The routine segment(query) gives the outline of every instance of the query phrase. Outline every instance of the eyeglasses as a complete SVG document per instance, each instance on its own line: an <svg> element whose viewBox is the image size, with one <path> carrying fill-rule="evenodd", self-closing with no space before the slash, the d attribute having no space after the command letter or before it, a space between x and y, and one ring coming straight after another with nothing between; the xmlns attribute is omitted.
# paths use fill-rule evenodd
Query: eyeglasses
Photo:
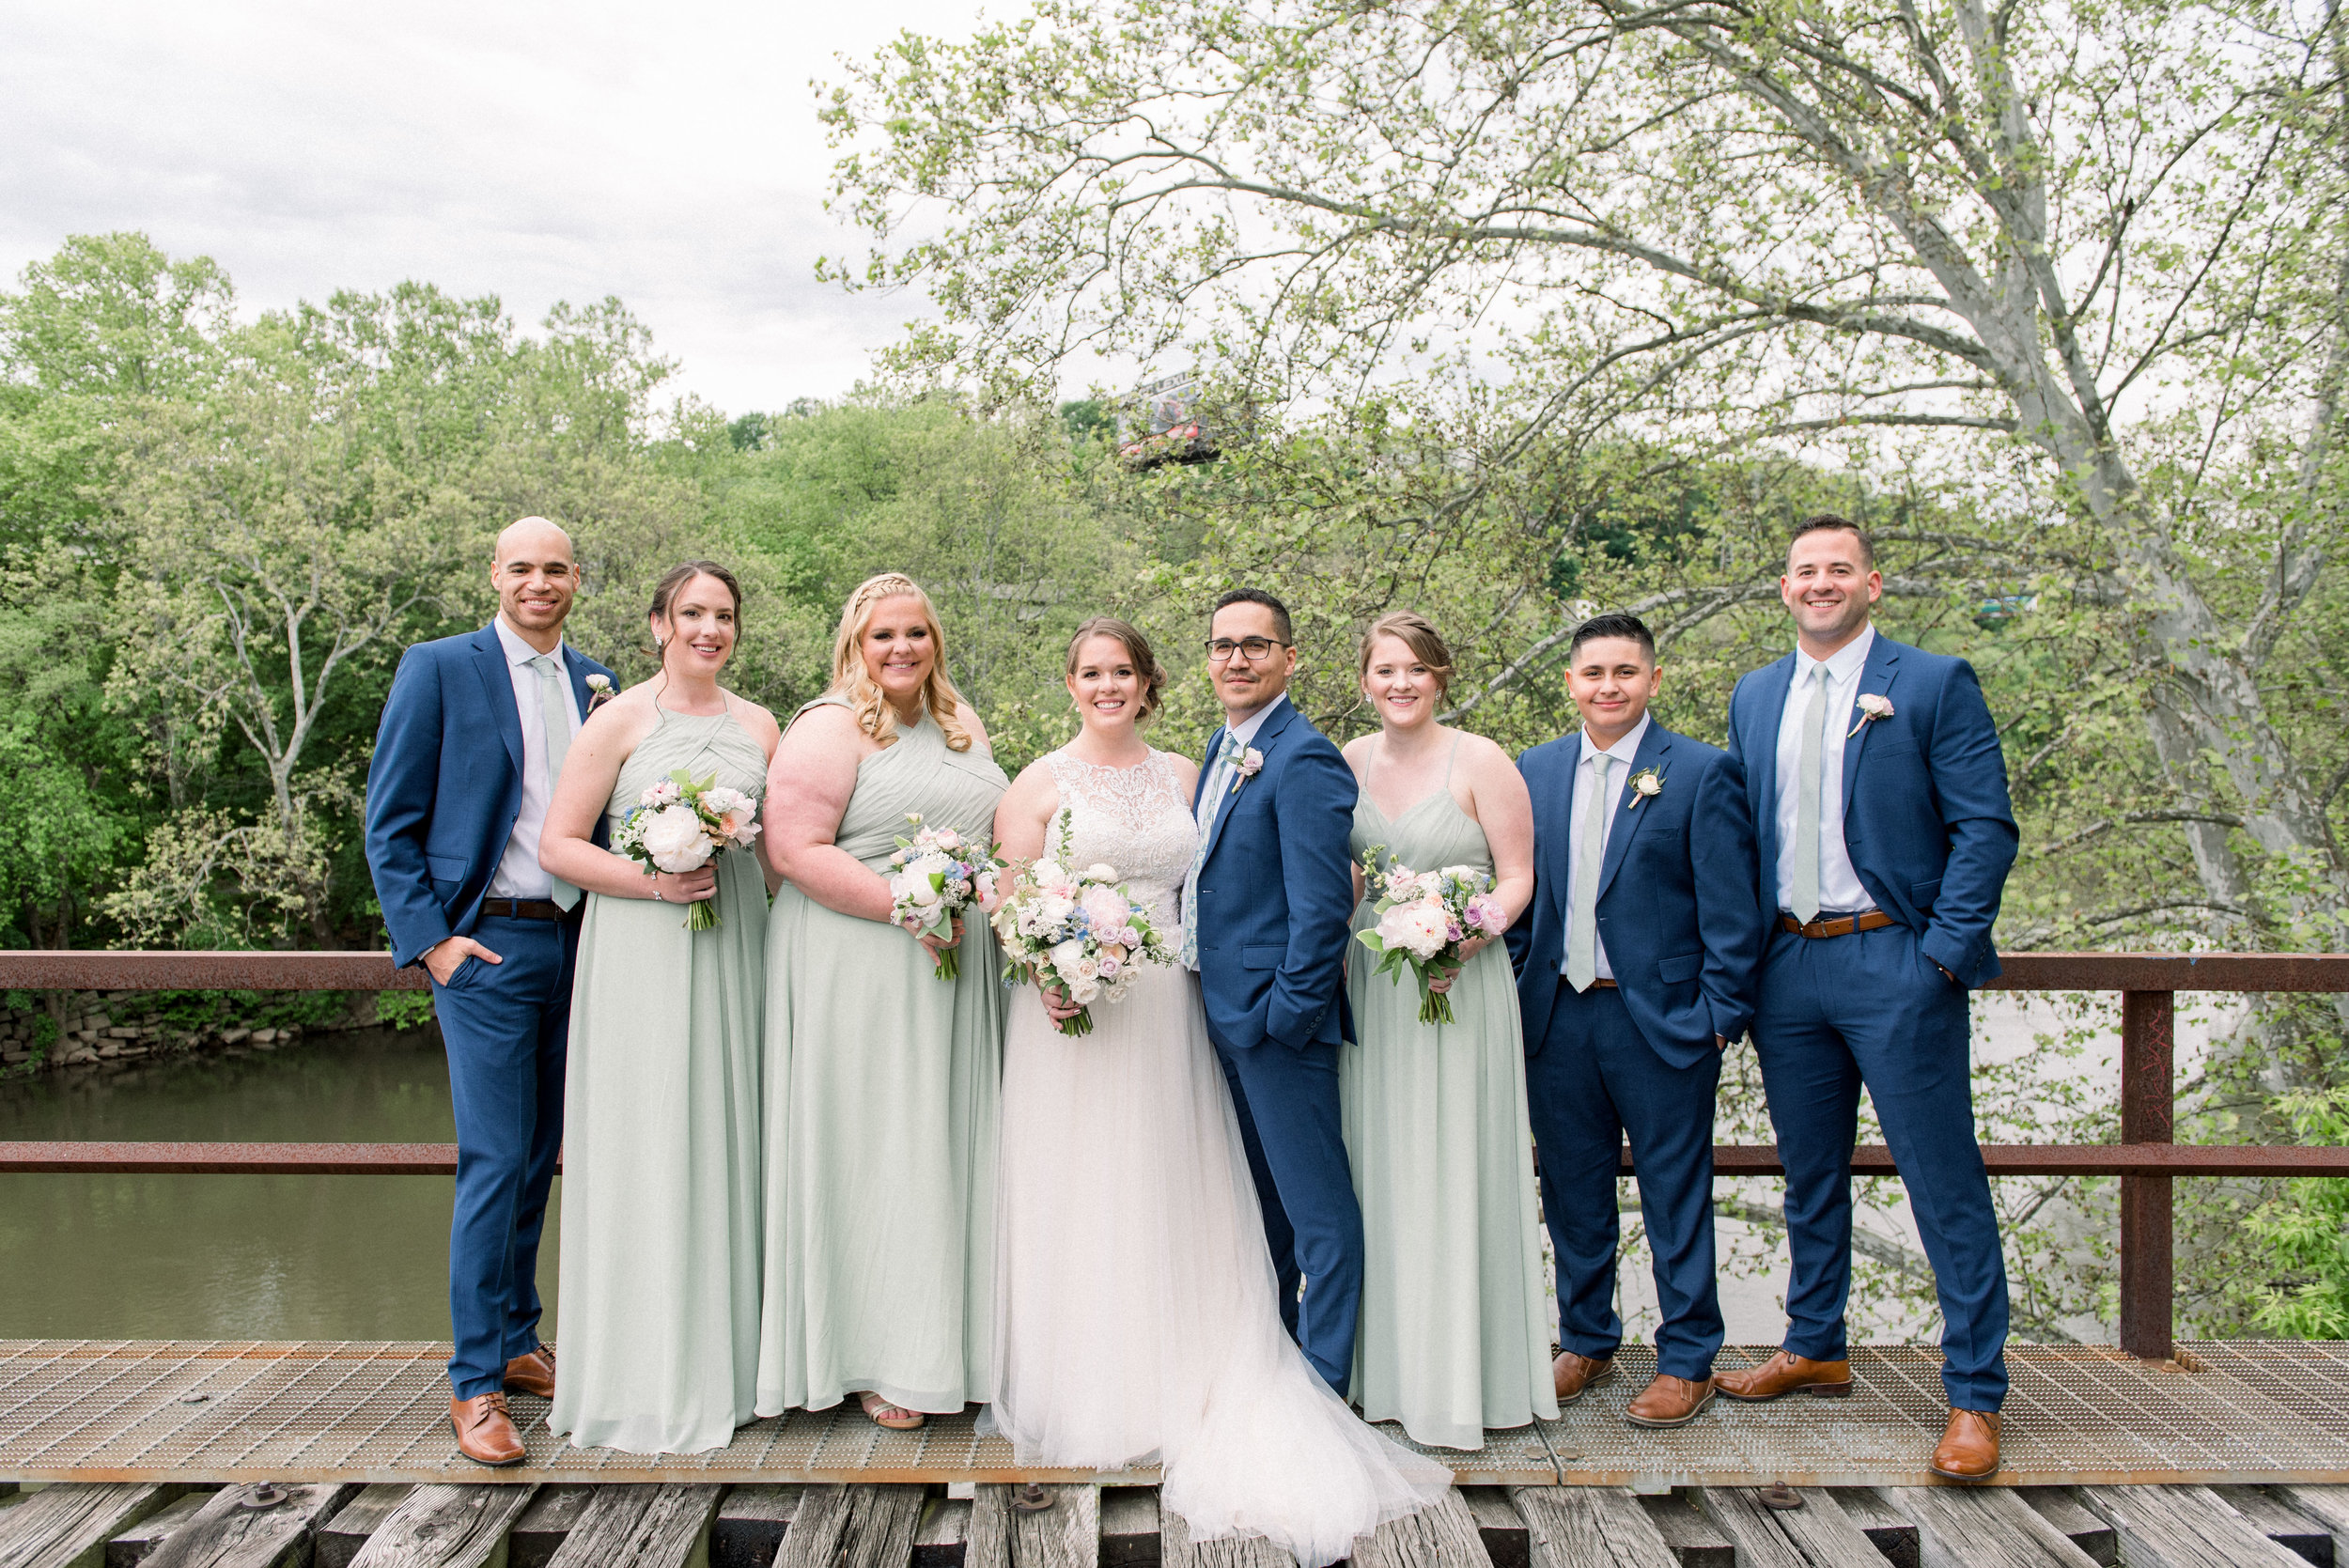
<svg viewBox="0 0 2349 1568"><path fill-rule="evenodd" d="M1292 644L1260 636L1252 636L1237 641L1226 638L1209 639L1203 645L1210 662L1220 664L1228 662L1237 654L1247 662L1252 663L1267 660L1275 647L1289 647Z"/></svg>

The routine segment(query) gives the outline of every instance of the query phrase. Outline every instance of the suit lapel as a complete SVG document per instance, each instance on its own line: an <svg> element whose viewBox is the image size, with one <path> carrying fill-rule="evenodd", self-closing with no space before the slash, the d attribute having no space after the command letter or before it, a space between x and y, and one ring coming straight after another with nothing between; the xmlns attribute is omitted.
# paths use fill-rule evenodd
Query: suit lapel
<svg viewBox="0 0 2349 1568"><path fill-rule="evenodd" d="M566 668L574 697L577 712L583 722L588 712L592 695L585 684L589 674L586 660L567 643L562 644Z"/></svg>
<svg viewBox="0 0 2349 1568"><path fill-rule="evenodd" d="M1634 755L1613 822L1610 824L1596 894L1603 899L1636 834L1655 809L1652 802L1643 809L1636 809L1642 799L1628 784L1642 769L1654 767L1669 785L1666 761L1671 746L1672 735L1651 721Z"/></svg>
<svg viewBox="0 0 2349 1568"><path fill-rule="evenodd" d="M1553 810L1559 826L1556 833L1536 832L1536 894L1547 900L1554 909L1562 938L1569 912L1571 859L1572 797L1579 757L1579 736L1570 736L1563 742L1571 759L1563 768Z"/></svg>
<svg viewBox="0 0 2349 1568"><path fill-rule="evenodd" d="M475 634L473 644L476 670L483 683L484 693L517 777L524 772L524 752L518 706L503 644L493 624Z"/></svg>
<svg viewBox="0 0 2349 1568"><path fill-rule="evenodd" d="M1268 757L1281 736L1295 720L1297 711L1293 702L1283 701L1278 710L1268 716L1255 734L1253 749ZM1232 813L1237 787L1246 786L1249 782L1236 772L1223 786L1224 798L1217 806L1214 819L1210 825L1206 857L1211 859L1221 834L1222 829Z"/></svg>
<svg viewBox="0 0 2349 1568"><path fill-rule="evenodd" d="M1901 646L1879 632L1875 639L1859 679L1856 696L1886 693L1895 677ZM1842 798L1844 813L1848 817L1860 752L1875 723L1860 723L1857 699L1847 727L1857 729L1845 738L1842 763Z"/></svg>

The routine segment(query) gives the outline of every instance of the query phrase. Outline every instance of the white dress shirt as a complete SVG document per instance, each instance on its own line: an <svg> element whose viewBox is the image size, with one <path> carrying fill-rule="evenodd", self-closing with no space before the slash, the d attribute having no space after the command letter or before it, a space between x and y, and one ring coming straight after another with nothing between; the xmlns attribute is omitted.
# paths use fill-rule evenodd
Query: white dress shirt
<svg viewBox="0 0 2349 1568"><path fill-rule="evenodd" d="M507 624L502 613L493 623L506 658L520 721L523 753L522 783L520 810L511 835L489 888L488 897L543 900L552 896L552 878L538 863L539 846L553 784L549 771L545 723L541 703L541 677L530 662L539 654ZM575 737L583 722L559 639L552 656L561 669L561 688L570 732Z"/></svg>
<svg viewBox="0 0 2349 1568"><path fill-rule="evenodd" d="M1587 813L1592 808L1596 771L1594 759L1602 754L1611 759L1606 798L1599 805L1606 813L1603 838L1611 836L1635 756L1653 719L1644 712L1637 724L1611 746L1602 749L1594 744L1586 730L1582 735L1571 800L1567 840L1569 874L1566 907L1569 926L1577 905L1575 895L1585 876L1595 877L1603 871L1603 862L1587 867L1576 862ZM1595 974L1599 980L1615 978L1602 937L1594 931ZM1559 968L1563 974L1566 963L1562 952Z"/></svg>
<svg viewBox="0 0 2349 1568"><path fill-rule="evenodd" d="M1203 834L1209 829L1222 798L1230 794L1233 770L1237 761L1221 762L1221 750L1228 743L1218 737L1218 752L1211 760L1206 787L1201 791L1194 818ZM1249 718L1228 731L1243 753L1267 721L1286 700L1284 692L1277 695Z"/></svg>
<svg viewBox="0 0 2349 1568"><path fill-rule="evenodd" d="M1819 892L1821 916L1861 912L1876 907L1853 867L1844 839L1842 787L1844 754L1860 678L1875 635L1872 625L1824 661L1828 683L1822 747ZM1777 746L1776 821L1778 843L1776 876L1777 904L1781 912L1792 908L1799 792L1802 718L1812 696L1812 672L1821 664L1797 650L1795 675L1782 710Z"/></svg>

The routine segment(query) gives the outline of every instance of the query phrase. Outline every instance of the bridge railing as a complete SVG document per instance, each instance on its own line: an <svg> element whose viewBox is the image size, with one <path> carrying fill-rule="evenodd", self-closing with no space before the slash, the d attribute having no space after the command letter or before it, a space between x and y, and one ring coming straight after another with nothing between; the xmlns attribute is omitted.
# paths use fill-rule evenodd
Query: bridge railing
<svg viewBox="0 0 2349 1568"><path fill-rule="evenodd" d="M2180 1176L2349 1177L2349 1148L2282 1145L2180 1145L2173 1142L2176 993L2349 993L2349 955L2050 953L2001 954L2002 975L1984 988L2013 991L2122 993L2120 1141L2112 1144L2000 1144L1983 1147L1993 1175L2077 1175L2120 1177L2120 1337L2123 1349L2154 1359L2170 1356L2173 1331L2173 1181ZM381 953L0 952L0 989L95 991L199 989L376 991L426 989L420 970L397 970ZM456 1168L455 1145L409 1143L0 1141L0 1173L65 1172L282 1174L450 1174ZM1723 1177L1783 1174L1774 1144L1720 1144L1715 1149L1715 1172ZM1859 1145L1852 1156L1854 1174L1896 1175L1896 1167L1883 1145Z"/></svg>

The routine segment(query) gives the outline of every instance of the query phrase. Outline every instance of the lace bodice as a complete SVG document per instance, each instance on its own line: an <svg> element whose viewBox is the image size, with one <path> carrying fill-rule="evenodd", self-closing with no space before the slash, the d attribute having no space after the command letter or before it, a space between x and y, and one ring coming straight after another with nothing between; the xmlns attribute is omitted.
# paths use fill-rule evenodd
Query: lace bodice
<svg viewBox="0 0 2349 1568"><path fill-rule="evenodd" d="M1045 758L1057 785L1059 804L1046 832L1046 851L1080 869L1097 862L1112 866L1134 898L1148 905L1155 923L1171 936L1180 920L1179 894L1197 846L1197 830L1174 756L1153 750L1144 763L1129 768L1109 768L1082 762L1062 750ZM1067 812L1067 844L1064 849L1061 813Z"/></svg>

